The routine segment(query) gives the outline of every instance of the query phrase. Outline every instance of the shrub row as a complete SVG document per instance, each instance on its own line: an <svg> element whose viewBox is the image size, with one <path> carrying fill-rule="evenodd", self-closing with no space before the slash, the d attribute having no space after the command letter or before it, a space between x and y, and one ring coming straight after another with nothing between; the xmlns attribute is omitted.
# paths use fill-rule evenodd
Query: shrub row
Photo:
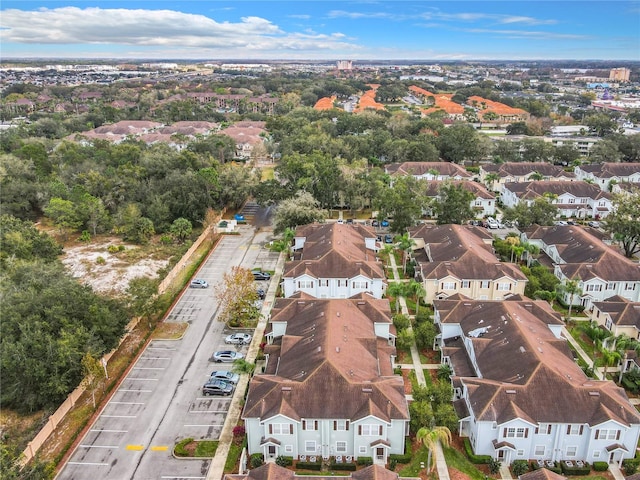
<svg viewBox="0 0 640 480"><path fill-rule="evenodd" d="M357 460L357 465L364 466L368 466L373 464L373 460L372 457L358 457Z"/></svg>
<svg viewBox="0 0 640 480"><path fill-rule="evenodd" d="M330 469L332 470L343 471L356 471L357 465L354 463L331 463L330 465Z"/></svg>
<svg viewBox="0 0 640 480"><path fill-rule="evenodd" d="M412 455L410 450L409 452L404 454L405 455L395 454L391 454L389 455L389 459L390 461L394 461L397 463L403 464L407 464L411 462L412 458Z"/></svg>
<svg viewBox="0 0 640 480"><path fill-rule="evenodd" d="M607 462L603 461L596 461L598 462L593 462L593 469L596 471L607 471L609 467L609 465Z"/></svg>
<svg viewBox="0 0 640 480"><path fill-rule="evenodd" d="M475 464L488 464L492 457L488 455L475 455L472 449L469 438L465 437L463 440L464 442L464 446L466 454L470 461Z"/></svg>
<svg viewBox="0 0 640 480"><path fill-rule="evenodd" d="M320 471L323 465L319 462L306 462L298 461L296 465L296 469L315 470Z"/></svg>

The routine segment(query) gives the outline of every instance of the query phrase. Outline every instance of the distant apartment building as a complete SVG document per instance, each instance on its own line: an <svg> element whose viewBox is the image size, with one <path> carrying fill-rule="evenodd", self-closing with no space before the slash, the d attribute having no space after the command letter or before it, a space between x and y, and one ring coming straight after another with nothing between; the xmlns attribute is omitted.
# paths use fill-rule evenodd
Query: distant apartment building
<svg viewBox="0 0 640 480"><path fill-rule="evenodd" d="M353 69L353 65L351 60L340 60L336 62L337 69L340 70L351 70Z"/></svg>
<svg viewBox="0 0 640 480"><path fill-rule="evenodd" d="M619 67L618 68L614 68L610 70L609 76L609 80L613 81L622 82L629 82L630 78L630 68Z"/></svg>

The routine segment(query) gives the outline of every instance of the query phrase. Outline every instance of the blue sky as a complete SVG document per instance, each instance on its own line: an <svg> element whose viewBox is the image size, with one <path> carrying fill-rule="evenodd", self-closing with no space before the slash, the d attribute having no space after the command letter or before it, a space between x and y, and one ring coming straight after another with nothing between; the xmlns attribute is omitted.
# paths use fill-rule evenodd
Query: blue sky
<svg viewBox="0 0 640 480"><path fill-rule="evenodd" d="M132 0L128 1L110 0L81 1L69 0L2 0L0 14L1 58L22 57L225 59L342 59L365 60L386 59L433 60L550 59L640 60L640 1L595 1L583 0L561 1L392 1L318 1Z"/></svg>

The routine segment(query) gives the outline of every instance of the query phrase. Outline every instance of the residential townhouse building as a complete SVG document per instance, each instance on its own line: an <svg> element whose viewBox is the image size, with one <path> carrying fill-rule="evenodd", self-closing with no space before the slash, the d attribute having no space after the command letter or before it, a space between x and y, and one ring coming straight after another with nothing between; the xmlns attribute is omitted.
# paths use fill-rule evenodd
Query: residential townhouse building
<svg viewBox="0 0 640 480"><path fill-rule="evenodd" d="M385 166L385 172L393 177L402 176L412 176L418 180L438 181L451 180L472 180L472 174L468 172L461 166L457 164L449 162L423 162L418 161L414 162L409 162L390 164Z"/></svg>
<svg viewBox="0 0 640 480"><path fill-rule="evenodd" d="M262 453L267 460L284 454L301 460L326 460L339 457L349 461L362 457L371 457L376 465L386 465L389 454L404 454L404 441L409 432L409 414L402 377L393 373L395 354L395 334L388 299L373 299L364 293L351 299L317 299L298 292L295 297L277 299L272 310L265 349L266 364L263 373L252 376L242 416L246 427L249 454Z"/></svg>
<svg viewBox="0 0 640 480"><path fill-rule="evenodd" d="M597 164L584 164L575 167L576 178L580 180L591 181L603 191L610 191L612 184L619 183L640 183L640 163L616 163L608 162Z"/></svg>
<svg viewBox="0 0 640 480"><path fill-rule="evenodd" d="M293 259L285 263L282 279L282 289L284 297L290 297L298 292L303 292L317 298L348 298L360 293L366 293L375 298L382 298L386 288L386 278L384 270L376 255L381 246L373 229L361 224L313 224L297 227L293 241Z"/></svg>
<svg viewBox="0 0 640 480"><path fill-rule="evenodd" d="M491 191L501 192L505 183L518 183L536 180L572 181L576 179L575 173L570 172L566 172L562 167L543 162L507 162L500 164L482 164L479 168L480 181L488 187Z"/></svg>
<svg viewBox="0 0 640 480"><path fill-rule="evenodd" d="M610 297L617 295L633 302L640 301L640 265L627 258L610 245L605 244L602 240L592 233L593 229L569 225L565 226L532 226L522 234L522 239L538 246L551 260L556 277L564 284L569 280L576 281L581 293L573 296L565 293L563 300L566 304L573 300L573 304L580 305L589 310L595 302L601 302Z"/></svg>
<svg viewBox="0 0 640 480"><path fill-rule="evenodd" d="M424 224L408 229L409 236L414 242L412 255L416 263L416 279L424 284L426 303L458 294L463 294L471 298L480 299L502 300L510 296L524 293L527 279L517 265L500 261L493 252L492 243L493 237L486 229L467 225L440 225Z"/></svg>
<svg viewBox="0 0 640 480"><path fill-rule="evenodd" d="M561 337L562 319L546 302L515 296L503 301L478 301L459 296L434 302L434 320L440 328L440 344L443 362L450 365L453 371L454 405L460 418L460 434L469 438L474 454L487 455L506 464L519 460L557 461L562 460L616 462L619 466L624 458L633 458L640 435L640 415L630 402L624 390L610 381L598 381L588 378L574 360L565 339Z"/></svg>
<svg viewBox="0 0 640 480"><path fill-rule="evenodd" d="M490 216L494 216L496 211L496 198L494 194L488 191L484 185L470 181L435 181L428 181L425 192L425 196L431 199L439 199L441 188L448 185L460 186L473 194L473 198L470 203L471 210L475 214L475 218L484 218ZM422 212L428 216L434 216L434 212L429 209Z"/></svg>
<svg viewBox="0 0 640 480"><path fill-rule="evenodd" d="M619 295L615 295L603 301L593 301L592 308L589 312L589 318L612 333L615 336L625 335L636 340L640 340L640 301L632 301Z"/></svg>
<svg viewBox="0 0 640 480"><path fill-rule="evenodd" d="M553 204L559 208L559 216L570 218L592 218L599 219L604 218L612 211L613 207L610 194L601 190L596 186L583 181L531 181L518 183L504 183L501 195L501 200L505 207L514 207L521 202L526 202L529 206L538 198L547 196Z"/></svg>
<svg viewBox="0 0 640 480"><path fill-rule="evenodd" d="M499 102L494 101L478 96L472 96L467 99L467 104L477 109L480 120L484 122L493 122L502 123L524 121L528 120L530 116L528 112L522 109L509 106Z"/></svg>

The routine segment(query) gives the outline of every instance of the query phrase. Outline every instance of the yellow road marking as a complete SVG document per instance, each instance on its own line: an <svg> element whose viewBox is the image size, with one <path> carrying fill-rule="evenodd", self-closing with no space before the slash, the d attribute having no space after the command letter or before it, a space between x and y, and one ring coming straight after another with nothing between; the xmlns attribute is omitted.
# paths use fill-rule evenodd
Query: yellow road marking
<svg viewBox="0 0 640 480"><path fill-rule="evenodd" d="M168 447L166 446L151 446L150 449L152 451L167 451L168 449Z"/></svg>
<svg viewBox="0 0 640 480"><path fill-rule="evenodd" d="M144 450L144 446L142 445L127 445L126 448L128 450L132 450L137 451Z"/></svg>

